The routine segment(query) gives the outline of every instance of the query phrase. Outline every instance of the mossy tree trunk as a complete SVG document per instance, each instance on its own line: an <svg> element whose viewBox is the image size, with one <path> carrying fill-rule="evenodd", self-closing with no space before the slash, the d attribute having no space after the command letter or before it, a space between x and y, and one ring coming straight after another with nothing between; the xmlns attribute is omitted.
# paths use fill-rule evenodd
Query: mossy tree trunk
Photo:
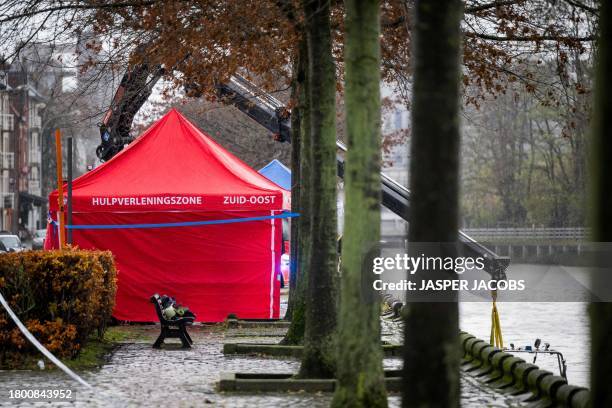
<svg viewBox="0 0 612 408"><path fill-rule="evenodd" d="M304 79L304 62L299 49L297 55L293 62L291 89L291 99L296 102L291 112L291 190L291 211L295 213L300 213L300 133L301 113L303 100L300 100L300 92ZM297 262L299 258L299 220L291 220L290 243L290 271L288 309L283 319L288 320L292 319L293 308L297 297L296 286L298 274L298 267Z"/></svg>
<svg viewBox="0 0 612 408"><path fill-rule="evenodd" d="M612 127L612 82L610 78L612 67L612 4L603 0L600 4L600 19L595 94L592 129L592 208L591 221L594 241L607 243L608 248L612 239L612 139L609 134ZM590 304L591 324L591 406L596 407L612 407L612 393L609 388L612 381L612 319L612 303L599 302ZM596 277L592 287L610 287L606 282L599 283ZM609 282L610 277L602 277Z"/></svg>
<svg viewBox="0 0 612 408"><path fill-rule="evenodd" d="M336 240L337 229L336 210L336 165L335 94L336 90L335 69L332 53L332 43L330 25L330 5L328 0L303 0L308 49L308 74L311 160L310 187L303 193L309 195L311 212L311 242L310 253L301 256L309 256L308 281L306 292L304 351L299 375L303 377L332 378L335 374L336 299L337 265Z"/></svg>
<svg viewBox="0 0 612 408"><path fill-rule="evenodd" d="M462 15L462 2L458 0L418 0L415 5L414 40L414 81L412 107L412 134L410 158L410 180L411 192L409 220L409 243L448 243L457 242L459 198L459 149L460 143L459 120L460 56L461 45L460 26ZM449 302L409 303L405 309L405 330L403 396L403 407L442 407L447 408L459 406L459 372L458 307L456 301Z"/></svg>
<svg viewBox="0 0 612 408"><path fill-rule="evenodd" d="M379 257L381 188L380 183L381 152L380 109L380 87L379 0L347 0L346 4L345 73L345 98L348 145L345 173L345 221L342 260L341 299L340 303L337 372L338 383L332 403L332 407L386 407L387 403L382 360L380 333L380 295L372 286L375 276L369 267L373 257Z"/></svg>
<svg viewBox="0 0 612 408"><path fill-rule="evenodd" d="M293 148L299 150L299 170L296 175L293 171L296 167L292 166L292 188L299 183L299 193L297 198L292 194L292 207L297 203L297 208L291 208L300 213L300 217L291 221L297 223L297 240L292 242L292 247L296 246L296 252L291 254L291 280L290 297L292 312L291 323L285 338L280 343L294 345L303 344L305 323L305 295L308 282L309 258L311 243L311 211L310 207L311 189L311 168L310 111L308 96L308 52L305 34L300 41L298 61L296 69L297 93L297 109L299 116L299 122L292 117L292 131L294 126L299 127L299 140L292 140Z"/></svg>

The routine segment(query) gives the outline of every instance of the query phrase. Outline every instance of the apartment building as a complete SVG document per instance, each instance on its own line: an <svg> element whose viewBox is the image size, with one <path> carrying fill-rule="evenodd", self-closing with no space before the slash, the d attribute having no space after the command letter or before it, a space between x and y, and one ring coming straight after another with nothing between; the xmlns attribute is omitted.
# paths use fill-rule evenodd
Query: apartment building
<svg viewBox="0 0 612 408"><path fill-rule="evenodd" d="M14 129L14 116L10 108L9 92L8 87L7 76L0 73L0 209L1 213L0 218L0 229L5 230L12 230L13 213L15 206L15 194L13 173L15 168L15 161L14 152L11 145L11 141Z"/></svg>
<svg viewBox="0 0 612 408"><path fill-rule="evenodd" d="M1 131L0 142L0 229L13 232L26 237L35 230L44 227L46 218L43 209L46 200L41 195L40 171L41 167L41 110L45 105L45 99L28 81L28 73L10 66L0 70L0 127Z"/></svg>

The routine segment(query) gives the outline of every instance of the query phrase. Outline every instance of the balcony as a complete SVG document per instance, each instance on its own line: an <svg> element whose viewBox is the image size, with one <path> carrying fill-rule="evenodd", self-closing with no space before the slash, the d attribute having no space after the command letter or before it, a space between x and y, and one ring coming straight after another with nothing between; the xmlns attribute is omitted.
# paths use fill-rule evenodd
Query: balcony
<svg viewBox="0 0 612 408"><path fill-rule="evenodd" d="M3 152L1 153L0 154L0 169L13 169L14 167L14 153L12 152Z"/></svg>
<svg viewBox="0 0 612 408"><path fill-rule="evenodd" d="M0 114L0 130L5 131L12 131L14 128L14 115L12 114Z"/></svg>

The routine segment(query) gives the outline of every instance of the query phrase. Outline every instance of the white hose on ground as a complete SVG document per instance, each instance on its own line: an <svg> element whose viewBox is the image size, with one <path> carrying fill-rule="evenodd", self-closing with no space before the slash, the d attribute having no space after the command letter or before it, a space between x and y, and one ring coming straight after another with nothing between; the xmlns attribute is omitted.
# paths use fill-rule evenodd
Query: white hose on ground
<svg viewBox="0 0 612 408"><path fill-rule="evenodd" d="M43 346L28 330L19 319L10 307L0 291L0 302L19 329L28 340L44 355L52 362L72 378L89 389L93 389L93 387L65 365Z"/></svg>
<svg viewBox="0 0 612 408"><path fill-rule="evenodd" d="M64 372L89 390L94 390L94 388L88 383L59 360L40 343L28 330L19 319L10 307L0 291L0 302L14 322L23 334L39 351ZM95 394L111 404L106 406L122 407L128 405L121 397L113 393L97 390L96 389Z"/></svg>

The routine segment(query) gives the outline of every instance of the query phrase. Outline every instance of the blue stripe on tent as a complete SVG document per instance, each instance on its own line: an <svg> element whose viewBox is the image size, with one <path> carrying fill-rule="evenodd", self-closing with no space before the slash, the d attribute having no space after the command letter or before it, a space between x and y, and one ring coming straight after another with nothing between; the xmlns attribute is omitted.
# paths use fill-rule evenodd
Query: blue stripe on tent
<svg viewBox="0 0 612 408"><path fill-rule="evenodd" d="M75 230L98 229L136 229L159 228L184 227L193 226L212 225L236 223L245 222L260 221L272 219L281 219L299 217L299 213L284 212L284 213L277 215L254 217L237 218L216 220L198 221L167 223L139 224L120 224L98 225L66 225L65 228ZM54 220L52 224L57 227L58 223Z"/></svg>

